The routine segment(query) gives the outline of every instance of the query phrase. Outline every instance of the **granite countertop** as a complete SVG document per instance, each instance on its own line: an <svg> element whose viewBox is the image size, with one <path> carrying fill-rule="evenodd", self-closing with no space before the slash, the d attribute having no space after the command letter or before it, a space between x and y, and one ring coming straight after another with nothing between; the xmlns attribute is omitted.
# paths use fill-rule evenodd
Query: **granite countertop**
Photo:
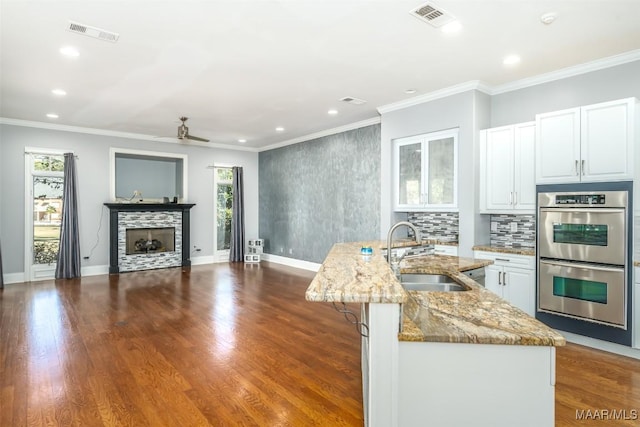
<svg viewBox="0 0 640 427"><path fill-rule="evenodd" d="M397 338L402 341L444 342L490 344L560 346L566 343L564 337L558 333L478 284L460 272L481 266L478 260L438 255L405 260L401 265L401 273L445 274L471 289L463 292L429 292L407 291L409 297L403 307L403 327ZM491 261L486 261L483 265L489 265Z"/></svg>
<svg viewBox="0 0 640 427"><path fill-rule="evenodd" d="M481 251L501 253L531 256L535 256L535 248L511 247L502 247L486 245L477 245L473 246L472 250L477 251Z"/></svg>
<svg viewBox="0 0 640 427"><path fill-rule="evenodd" d="M387 251L380 249L386 246L386 242L380 241L366 241L364 242L338 243L333 246L307 290L305 296L308 301L325 302L370 303L404 303L407 299L407 294L402 287L389 266L384 256ZM405 240L395 241L393 247L405 247L415 245L415 241ZM370 246L373 250L373 255L361 255L360 248Z"/></svg>
<svg viewBox="0 0 640 427"><path fill-rule="evenodd" d="M565 339L558 333L478 284L460 272L490 265L492 261L441 255L427 255L404 259L400 266L402 273L423 273L445 274L471 289L463 292L429 292L405 291L396 278L383 256L385 251L380 249L386 243L379 241L343 243L335 244L305 293L308 301L329 302L378 303L401 303L403 308L402 330L397 337L402 341L555 346L565 345ZM372 246L373 255L361 255L360 248L364 246ZM393 247L416 245L411 241L401 241Z"/></svg>

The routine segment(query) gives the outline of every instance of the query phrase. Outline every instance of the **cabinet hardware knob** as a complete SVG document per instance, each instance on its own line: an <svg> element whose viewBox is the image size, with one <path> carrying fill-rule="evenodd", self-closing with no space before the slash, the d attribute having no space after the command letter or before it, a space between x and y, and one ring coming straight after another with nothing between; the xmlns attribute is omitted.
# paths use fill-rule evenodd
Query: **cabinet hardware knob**
<svg viewBox="0 0 640 427"><path fill-rule="evenodd" d="M578 167L579 163L578 160L575 160L575 173L578 177L580 175Z"/></svg>
<svg viewBox="0 0 640 427"><path fill-rule="evenodd" d="M503 275L503 286L507 286L506 277L506 272L504 272Z"/></svg>
<svg viewBox="0 0 640 427"><path fill-rule="evenodd" d="M585 161L584 158L581 162L581 175L585 175Z"/></svg>
<svg viewBox="0 0 640 427"><path fill-rule="evenodd" d="M509 259L499 258L495 258L495 260L499 261L510 262L510 260Z"/></svg>
<svg viewBox="0 0 640 427"><path fill-rule="evenodd" d="M502 272L499 272L498 279L498 285L502 285L502 281L501 278Z"/></svg>
<svg viewBox="0 0 640 427"><path fill-rule="evenodd" d="M514 199L513 204L514 206L517 205L517 192L514 192Z"/></svg>

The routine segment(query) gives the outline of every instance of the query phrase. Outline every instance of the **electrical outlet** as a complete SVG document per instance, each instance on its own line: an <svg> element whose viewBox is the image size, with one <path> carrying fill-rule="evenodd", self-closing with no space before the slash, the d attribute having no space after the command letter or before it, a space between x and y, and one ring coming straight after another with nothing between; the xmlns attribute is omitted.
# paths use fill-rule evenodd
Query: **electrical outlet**
<svg viewBox="0 0 640 427"><path fill-rule="evenodd" d="M517 222L511 222L510 225L510 230L512 233L516 233L518 230L518 226Z"/></svg>
<svg viewBox="0 0 640 427"><path fill-rule="evenodd" d="M293 254L293 250L291 247L289 250L289 254Z"/></svg>
<svg viewBox="0 0 640 427"><path fill-rule="evenodd" d="M493 221L492 223L491 221L491 231L493 232L497 232L498 230L498 222Z"/></svg>
<svg viewBox="0 0 640 427"><path fill-rule="evenodd" d="M284 253L284 248L283 247L279 247L279 253Z"/></svg>

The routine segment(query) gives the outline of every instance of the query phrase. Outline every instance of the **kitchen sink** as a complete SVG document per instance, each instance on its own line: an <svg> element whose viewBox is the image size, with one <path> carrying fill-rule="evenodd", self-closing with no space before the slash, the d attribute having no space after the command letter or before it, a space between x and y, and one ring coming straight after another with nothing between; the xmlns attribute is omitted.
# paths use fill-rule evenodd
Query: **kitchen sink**
<svg viewBox="0 0 640 427"><path fill-rule="evenodd" d="M437 274L401 274L401 283L405 290L441 292L467 291L469 288L456 282L449 276Z"/></svg>

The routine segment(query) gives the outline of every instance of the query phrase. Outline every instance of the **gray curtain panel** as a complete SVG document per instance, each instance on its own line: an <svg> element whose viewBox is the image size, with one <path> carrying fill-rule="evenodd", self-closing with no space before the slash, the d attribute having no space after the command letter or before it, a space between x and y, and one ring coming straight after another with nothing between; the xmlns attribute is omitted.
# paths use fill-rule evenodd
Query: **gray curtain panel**
<svg viewBox="0 0 640 427"><path fill-rule="evenodd" d="M81 276L81 263L79 237L78 215L77 202L77 192L75 158L73 153L64 153L64 180L62 214L62 220L60 234L60 240L55 277L57 279L65 279L79 277Z"/></svg>
<svg viewBox="0 0 640 427"><path fill-rule="evenodd" d="M233 201L231 227L230 256L230 261L235 262L244 261L244 246L245 234L244 217L243 194L243 167L232 167L232 181Z"/></svg>

